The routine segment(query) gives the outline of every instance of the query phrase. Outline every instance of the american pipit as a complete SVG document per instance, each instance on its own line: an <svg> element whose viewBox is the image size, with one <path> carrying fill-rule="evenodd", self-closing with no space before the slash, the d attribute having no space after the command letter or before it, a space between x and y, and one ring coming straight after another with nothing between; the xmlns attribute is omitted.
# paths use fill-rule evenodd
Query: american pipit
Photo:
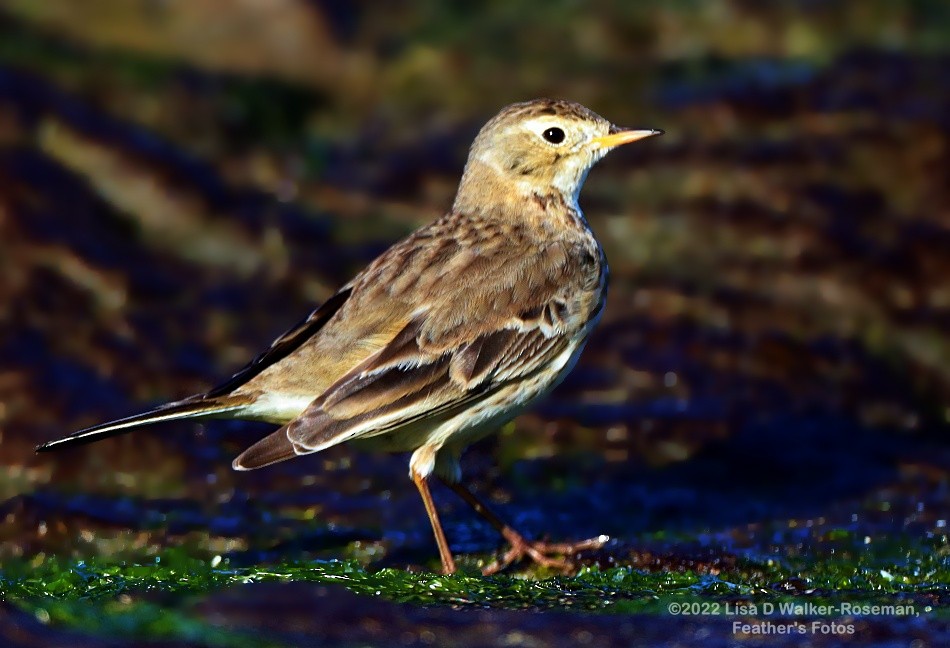
<svg viewBox="0 0 950 648"><path fill-rule="evenodd" d="M283 426L244 451L232 464L237 471L255 469L345 442L388 451L412 451L408 471L422 497L438 545L444 574L456 569L429 491L428 478L434 473L499 530L512 547L483 571L491 573L524 556L546 565L567 566L566 554L601 543L601 539L572 544L532 543L502 521L460 483L459 455L466 446L496 429L558 384L574 365L605 304L608 269L605 258L577 203L578 194L590 168L612 148L662 133L657 130L621 129L577 103L543 99L507 106L481 129L473 144L453 206L448 213L390 248L304 320L229 380L214 389L137 415L92 427L38 447L42 451L94 441L151 423L190 418L228 418L262 420Z"/></svg>

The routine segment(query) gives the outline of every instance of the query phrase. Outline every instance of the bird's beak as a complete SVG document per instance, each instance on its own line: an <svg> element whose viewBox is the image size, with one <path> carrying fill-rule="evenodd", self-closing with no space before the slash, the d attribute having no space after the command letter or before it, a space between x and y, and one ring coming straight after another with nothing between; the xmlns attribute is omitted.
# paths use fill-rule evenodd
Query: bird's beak
<svg viewBox="0 0 950 648"><path fill-rule="evenodd" d="M609 135L594 138L590 141L599 148L610 149L650 137L664 134L664 131L657 129L623 129L612 125Z"/></svg>

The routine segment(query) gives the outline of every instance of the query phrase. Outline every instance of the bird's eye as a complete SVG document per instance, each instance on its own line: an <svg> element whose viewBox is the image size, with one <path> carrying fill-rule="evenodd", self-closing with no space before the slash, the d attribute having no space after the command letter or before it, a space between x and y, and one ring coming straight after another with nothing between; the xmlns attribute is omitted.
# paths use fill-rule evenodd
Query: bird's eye
<svg viewBox="0 0 950 648"><path fill-rule="evenodd" d="M560 144L565 138L565 132L560 128L552 127L545 130L542 135L545 140L553 144Z"/></svg>

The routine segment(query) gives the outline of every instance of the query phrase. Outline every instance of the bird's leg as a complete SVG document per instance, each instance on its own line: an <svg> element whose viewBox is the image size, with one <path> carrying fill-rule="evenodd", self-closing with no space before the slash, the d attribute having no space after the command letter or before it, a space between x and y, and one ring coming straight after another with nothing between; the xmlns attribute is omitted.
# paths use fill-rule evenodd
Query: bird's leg
<svg viewBox="0 0 950 648"><path fill-rule="evenodd" d="M446 575L455 573L456 565L441 525L439 517L430 493L427 478L412 471L412 479L421 496L435 536L439 551L442 565L442 573Z"/></svg>
<svg viewBox="0 0 950 648"><path fill-rule="evenodd" d="M569 556L583 550L600 548L607 540L607 536L603 536L573 543L551 543L540 541L530 541L503 520L469 489L461 484L443 480L443 482L491 524L505 539L510 545L509 550L501 557L483 569L483 575L490 575L500 571L509 565L525 557L543 566L558 569L562 571L572 571L575 567Z"/></svg>

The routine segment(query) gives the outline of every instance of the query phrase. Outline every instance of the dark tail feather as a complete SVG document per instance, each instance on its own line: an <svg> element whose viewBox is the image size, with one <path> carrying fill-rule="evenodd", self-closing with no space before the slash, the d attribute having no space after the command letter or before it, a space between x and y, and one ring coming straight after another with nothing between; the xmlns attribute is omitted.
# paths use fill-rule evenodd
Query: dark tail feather
<svg viewBox="0 0 950 648"><path fill-rule="evenodd" d="M260 440L248 448L235 459L232 464L233 469L242 471L259 468L297 456L293 445L287 435L287 428L284 426Z"/></svg>
<svg viewBox="0 0 950 648"><path fill-rule="evenodd" d="M160 422L195 418L216 417L224 413L242 409L247 405L247 401L224 397L225 398L185 400L164 405L150 411L94 426L81 430L63 438L42 444L35 449L38 453L89 443L128 432L139 427Z"/></svg>

